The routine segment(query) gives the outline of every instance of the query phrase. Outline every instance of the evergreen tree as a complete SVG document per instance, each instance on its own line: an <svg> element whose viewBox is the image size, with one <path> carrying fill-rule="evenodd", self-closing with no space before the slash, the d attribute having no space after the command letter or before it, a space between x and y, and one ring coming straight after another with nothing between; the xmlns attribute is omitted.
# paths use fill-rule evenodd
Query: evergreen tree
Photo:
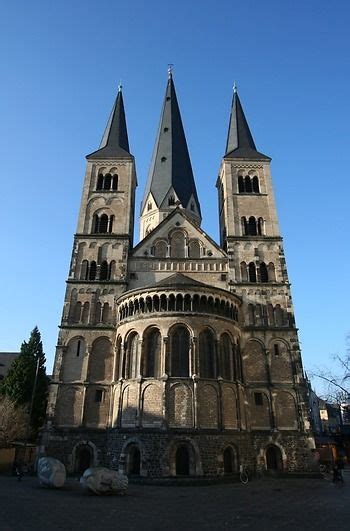
<svg viewBox="0 0 350 531"><path fill-rule="evenodd" d="M31 418L31 425L36 430L40 428L44 422L46 407L48 388L48 378L46 374L45 364L46 360L43 351L43 347L39 330L36 326L32 331L28 342L24 341L21 346L21 354L13 363L1 386L1 392L8 397L15 405L20 406L25 404L29 409L30 407L37 365L39 359L37 380L36 385Z"/></svg>

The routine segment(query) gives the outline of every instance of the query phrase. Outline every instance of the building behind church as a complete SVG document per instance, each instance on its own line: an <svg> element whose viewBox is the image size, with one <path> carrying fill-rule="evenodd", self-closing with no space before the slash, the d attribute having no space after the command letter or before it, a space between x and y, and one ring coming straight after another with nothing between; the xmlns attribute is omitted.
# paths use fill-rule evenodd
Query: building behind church
<svg viewBox="0 0 350 531"><path fill-rule="evenodd" d="M218 192L220 244L201 229L202 215L171 71L168 80L149 175L141 204L139 244L133 244L136 179L135 158L130 152L122 93L120 88L99 148L88 156L77 230L75 235L49 399L48 420L43 439L48 453L62 460L70 471L80 471L91 465L124 466L127 473L144 476L212 476L235 473L241 463L252 469L303 471L311 468L311 450L314 444L309 422L306 389L282 240L279 229L270 170L271 159L257 150L236 90L233 96L225 154L221 161L217 179L212 178Z"/></svg>

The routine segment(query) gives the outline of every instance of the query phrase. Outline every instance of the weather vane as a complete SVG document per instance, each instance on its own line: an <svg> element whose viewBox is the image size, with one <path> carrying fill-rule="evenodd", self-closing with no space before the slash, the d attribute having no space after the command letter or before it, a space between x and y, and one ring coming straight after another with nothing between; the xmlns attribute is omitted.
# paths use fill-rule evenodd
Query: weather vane
<svg viewBox="0 0 350 531"><path fill-rule="evenodd" d="M122 84L120 79L118 86L118 92L121 92L122 90Z"/></svg>
<svg viewBox="0 0 350 531"><path fill-rule="evenodd" d="M236 81L234 81L233 90L233 91L236 95L237 91L237 88Z"/></svg>
<svg viewBox="0 0 350 531"><path fill-rule="evenodd" d="M173 66L175 66L171 63L169 63L168 66L168 76L169 78L172 77L173 70Z"/></svg>

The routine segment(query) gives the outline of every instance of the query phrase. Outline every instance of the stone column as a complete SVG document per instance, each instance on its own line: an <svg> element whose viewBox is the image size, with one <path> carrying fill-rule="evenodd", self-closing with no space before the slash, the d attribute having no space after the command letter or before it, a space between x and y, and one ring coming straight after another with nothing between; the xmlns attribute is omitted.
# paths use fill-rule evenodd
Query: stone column
<svg viewBox="0 0 350 531"><path fill-rule="evenodd" d="M88 381L88 374L89 362L90 356L92 352L92 346L90 345L86 345L86 348L84 358L82 364L81 379L84 383L84 381Z"/></svg>
<svg viewBox="0 0 350 531"><path fill-rule="evenodd" d="M162 376L166 376L170 371L168 356L168 336L163 336L162 340L161 349L161 357L160 372Z"/></svg>
<svg viewBox="0 0 350 531"><path fill-rule="evenodd" d="M194 422L194 428L197 429L199 428L198 413L199 406L198 399L198 376L194 375L192 376L193 382L193 398L194 404L193 402Z"/></svg>

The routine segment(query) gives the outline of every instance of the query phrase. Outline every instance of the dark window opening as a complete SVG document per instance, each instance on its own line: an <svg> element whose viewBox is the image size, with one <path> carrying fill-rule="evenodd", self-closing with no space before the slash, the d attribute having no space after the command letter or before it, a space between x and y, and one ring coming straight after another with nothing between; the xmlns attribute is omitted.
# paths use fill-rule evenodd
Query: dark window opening
<svg viewBox="0 0 350 531"><path fill-rule="evenodd" d="M190 207L191 211L195 211L195 206L193 202L192 201Z"/></svg>
<svg viewBox="0 0 350 531"><path fill-rule="evenodd" d="M96 275L97 269L96 262L94 261L92 261L90 265L89 272L89 280L94 280L96 279Z"/></svg>
<svg viewBox="0 0 350 531"><path fill-rule="evenodd" d="M255 282L257 281L256 272L256 268L254 263L252 262L250 262L248 267L249 275L249 281L251 282Z"/></svg>
<svg viewBox="0 0 350 531"><path fill-rule="evenodd" d="M256 176L254 176L252 182L252 186L254 194L255 193L259 193L259 184L258 177Z"/></svg>
<svg viewBox="0 0 350 531"><path fill-rule="evenodd" d="M80 353L81 346L81 342L82 341L78 340L77 345L76 356L79 357Z"/></svg>
<svg viewBox="0 0 350 531"><path fill-rule="evenodd" d="M118 188L118 175L116 174L114 174L112 180L112 188L113 190L117 190Z"/></svg>
<svg viewBox="0 0 350 531"><path fill-rule="evenodd" d="M279 356L280 355L280 351L279 346L276 342L273 346L274 348L274 352L275 356Z"/></svg>
<svg viewBox="0 0 350 531"><path fill-rule="evenodd" d="M239 193L241 193L245 191L244 182L243 176L239 176L238 179L238 187Z"/></svg>
<svg viewBox="0 0 350 531"><path fill-rule="evenodd" d="M101 403L103 401L103 397L104 391L101 389L97 389L95 392L95 402L97 403Z"/></svg>
<svg viewBox="0 0 350 531"><path fill-rule="evenodd" d="M262 406L263 404L263 396L261 392L255 392L254 395L255 405L258 406Z"/></svg>
<svg viewBox="0 0 350 531"><path fill-rule="evenodd" d="M164 127L164 132L166 132L170 129L168 127Z"/></svg>
<svg viewBox="0 0 350 531"><path fill-rule="evenodd" d="M152 208L152 204L150 201L147 206L147 210L150 211Z"/></svg>
<svg viewBox="0 0 350 531"><path fill-rule="evenodd" d="M103 186L103 176L104 175L100 174L99 173L97 183L96 190L102 190Z"/></svg>
<svg viewBox="0 0 350 531"><path fill-rule="evenodd" d="M175 200L174 196L170 196L168 199L168 204L169 206L174 205L175 205Z"/></svg>
<svg viewBox="0 0 350 531"><path fill-rule="evenodd" d="M268 272L266 264L263 261L260 265L260 281L263 283L267 283L269 279L268 278Z"/></svg>
<svg viewBox="0 0 350 531"><path fill-rule="evenodd" d="M163 156L162 158L161 156L161 162L165 162L167 159L167 158Z"/></svg>
<svg viewBox="0 0 350 531"><path fill-rule="evenodd" d="M245 192L250 193L252 193L252 184L249 176L246 176L245 179Z"/></svg>
<svg viewBox="0 0 350 531"><path fill-rule="evenodd" d="M105 189L103 190L110 190L111 186L112 177L109 173L105 175L103 188Z"/></svg>

